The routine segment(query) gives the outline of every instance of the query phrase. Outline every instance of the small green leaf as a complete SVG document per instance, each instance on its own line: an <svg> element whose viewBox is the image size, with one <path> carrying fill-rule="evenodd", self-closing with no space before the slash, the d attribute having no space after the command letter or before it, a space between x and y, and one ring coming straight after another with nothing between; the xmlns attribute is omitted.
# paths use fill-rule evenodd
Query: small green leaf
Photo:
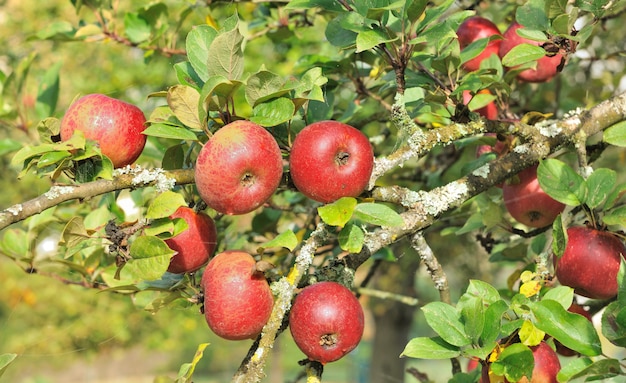
<svg viewBox="0 0 626 383"><path fill-rule="evenodd" d="M509 381L516 382L525 376L531 376L534 366L534 358L530 349L525 345L521 343L515 343L506 347L499 356L497 360L491 364L491 370L497 375L506 377Z"/></svg>
<svg viewBox="0 0 626 383"><path fill-rule="evenodd" d="M400 227L404 225L404 221L401 215L391 208L385 205L378 203L371 203L367 202L365 203L361 203L357 205L354 211L354 217L370 224L389 227Z"/></svg>
<svg viewBox="0 0 626 383"><path fill-rule="evenodd" d="M245 96L248 103L254 107L259 100L263 101L265 97L272 96L277 97L283 95L278 92L288 92L288 90L282 90L284 80L276 74L265 70L260 70L260 71L250 76L246 82Z"/></svg>
<svg viewBox="0 0 626 383"><path fill-rule="evenodd" d="M59 72L63 62L59 61L49 68L44 75L42 80L39 85L35 108L37 115L40 119L44 119L50 116L52 116L56 108L58 100L60 87Z"/></svg>
<svg viewBox="0 0 626 383"><path fill-rule="evenodd" d="M500 336L502 325L502 317L509 308L509 305L505 301L501 299L487 306L484 314L485 318L485 322L481 338L483 344L489 344L496 341Z"/></svg>
<svg viewBox="0 0 626 383"><path fill-rule="evenodd" d="M537 302L529 302L529 306L536 320L535 326L553 337L565 346L586 356L593 356L600 355L602 351L600 340L597 333L592 324L589 320L582 316L566 311L560 303L550 299Z"/></svg>
<svg viewBox="0 0 626 383"><path fill-rule="evenodd" d="M391 38L380 29L367 29L358 33L356 39L356 53L362 52L373 48L381 44L393 41L397 39L397 37Z"/></svg>
<svg viewBox="0 0 626 383"><path fill-rule="evenodd" d="M512 67L524 64L535 61L545 56L546 51L542 48L528 43L523 43L516 46L507 53L502 59L502 64L508 67Z"/></svg>
<svg viewBox="0 0 626 383"><path fill-rule="evenodd" d="M37 162L37 168L41 168L53 165L58 163L72 156L69 151L52 151L54 152L49 152L42 154L39 158Z"/></svg>
<svg viewBox="0 0 626 383"><path fill-rule="evenodd" d="M620 206L614 209L613 209L606 213L602 218L603 223L610 225L615 225L626 226L626 206Z"/></svg>
<svg viewBox="0 0 626 383"><path fill-rule="evenodd" d="M202 81L206 81L209 77L208 63L209 51L211 44L217 35L217 31L208 25L198 25L193 27L186 37L186 51L188 52L187 57L192 68Z"/></svg>
<svg viewBox="0 0 626 383"><path fill-rule="evenodd" d="M425 337L418 337L410 340L401 354L400 357L405 357L425 359L448 359L456 357L460 355L460 351L458 347L452 345L446 342L442 338L436 337L431 338Z"/></svg>
<svg viewBox="0 0 626 383"><path fill-rule="evenodd" d="M125 265L123 269L123 273L128 273L133 277L140 280L156 280L161 278L169 266L170 260L174 253L162 239L152 236L138 236L132 243L130 247L130 254L132 258Z"/></svg>
<svg viewBox="0 0 626 383"><path fill-rule="evenodd" d="M209 343L203 343L198 345L196 352L193 359L191 363L188 363L181 365L176 382L177 383L191 383L194 371L197 364L203 357L203 353L207 346L209 346Z"/></svg>
<svg viewBox="0 0 626 383"><path fill-rule="evenodd" d="M471 340L465 332L465 326L461 321L461 317L457 310L451 305L441 302L431 302L424 306L422 309L428 324L443 340L452 345L461 347L471 344Z"/></svg>
<svg viewBox="0 0 626 383"><path fill-rule="evenodd" d="M160 123L153 123L144 130L143 134L150 136L166 138L179 140L194 141L198 141L198 138L195 133L181 126L172 125Z"/></svg>
<svg viewBox="0 0 626 383"><path fill-rule="evenodd" d="M626 121L622 121L617 123L606 129L603 133L603 141L607 143L621 147L626 147Z"/></svg>
<svg viewBox="0 0 626 383"><path fill-rule="evenodd" d="M517 8L515 16L516 21L527 28L543 31L547 30L549 26L549 20L545 12L545 0L529 0L523 5Z"/></svg>
<svg viewBox="0 0 626 383"><path fill-rule="evenodd" d="M586 202L587 190L585 180L569 166L560 160L554 159L547 159L540 162L537 171L537 177L541 188L551 197L564 204L572 206L578 206Z"/></svg>
<svg viewBox="0 0 626 383"><path fill-rule="evenodd" d="M530 320L525 320L522 325L518 333L520 338L520 341L524 344L528 346L535 346L539 344L543 340L545 336L545 332L541 331L536 327L533 324Z"/></svg>
<svg viewBox="0 0 626 383"><path fill-rule="evenodd" d="M183 85L175 85L168 89L167 96L167 103L174 114L182 123L191 128L199 130L202 128L198 110L200 98L199 92L194 87Z"/></svg>
<svg viewBox="0 0 626 383"><path fill-rule="evenodd" d="M464 304L461 310L461 317L465 327L464 329L467 336L471 339L473 344L479 344L479 340L484 329L485 325L485 313L487 306L483 305L482 300L476 298L471 300L471 304Z"/></svg>
<svg viewBox="0 0 626 383"><path fill-rule="evenodd" d="M285 248L291 251L298 245L299 241L295 233L291 230L286 230L275 237L271 240L264 243L262 247L260 248L261 252L266 248L281 247Z"/></svg>
<svg viewBox="0 0 626 383"><path fill-rule="evenodd" d="M561 257L565 251L568 237L567 236L567 232L563 222L561 214L559 214L556 218L552 225L553 232L552 251L556 257Z"/></svg>
<svg viewBox="0 0 626 383"><path fill-rule="evenodd" d="M253 108L253 117L252 115L249 120L264 127L272 127L291 120L295 112L295 105L289 98L281 97L270 101L259 104Z"/></svg>
<svg viewBox="0 0 626 383"><path fill-rule="evenodd" d="M223 76L230 80L240 80L243 73L243 62L244 58L242 49L243 37L237 26L234 29L218 34L211 43L208 55L207 64L209 77L214 76Z"/></svg>
<svg viewBox="0 0 626 383"><path fill-rule="evenodd" d="M7 229L4 234L0 243L0 250L7 255L13 258L22 258L27 256L29 252L29 242L28 237L25 231L18 229Z"/></svg>
<svg viewBox="0 0 626 383"><path fill-rule="evenodd" d="M7 138L5 138L0 140L0 156L3 156L9 153L16 151L21 148L22 148L23 144L19 141L13 139Z"/></svg>
<svg viewBox="0 0 626 383"><path fill-rule="evenodd" d="M572 380L585 377L587 381L600 381L618 376L624 374L619 360L615 359L601 359L594 362L587 358L577 358L561 368L557 376L558 382L568 382Z"/></svg>
<svg viewBox="0 0 626 383"><path fill-rule="evenodd" d="M17 354L10 353L0 354L0 377L4 374L8 366L16 359L17 355Z"/></svg>
<svg viewBox="0 0 626 383"><path fill-rule="evenodd" d="M602 334L613 344L619 347L626 347L626 308L618 302L612 302L607 306L602 315L601 323L602 325Z"/></svg>
<svg viewBox="0 0 626 383"><path fill-rule="evenodd" d="M479 93L474 95L468 104L469 111L475 111L480 109L486 106L495 100L496 96L490 93Z"/></svg>
<svg viewBox="0 0 626 383"><path fill-rule="evenodd" d="M153 200L148 207L146 214L146 218L153 219L168 217L174 213L180 206L188 206L184 198L181 194L170 191L164 191Z"/></svg>
<svg viewBox="0 0 626 383"><path fill-rule="evenodd" d="M338 235L339 244L342 250L352 253L358 253L361 251L364 241L365 236L362 229L356 225L349 223L345 226L344 226Z"/></svg>
<svg viewBox="0 0 626 383"><path fill-rule="evenodd" d="M124 21L125 33L131 42L136 43L140 43L149 39L151 35L151 26L147 20L137 13L131 13L129 12L124 15Z"/></svg>
<svg viewBox="0 0 626 383"><path fill-rule="evenodd" d="M586 180L588 195L586 203L589 207L593 209L599 206L607 197L611 192L615 186L617 181L617 175L614 170L606 168L600 168L593 171L593 172Z"/></svg>
<svg viewBox="0 0 626 383"><path fill-rule="evenodd" d="M574 293L573 288L566 286L558 286L548 290L543 296L542 299L543 300L549 299L558 302L566 311L570 307L573 301Z"/></svg>
<svg viewBox="0 0 626 383"><path fill-rule="evenodd" d="M74 217L69 220L62 231L60 243L65 244L66 247L69 248L76 246L83 241L90 238L90 237L84 225L82 217Z"/></svg>
<svg viewBox="0 0 626 383"><path fill-rule="evenodd" d="M332 203L318 207L318 213L323 221L330 226L336 226L343 227L351 218L357 205L357 200L352 197L344 197Z"/></svg>

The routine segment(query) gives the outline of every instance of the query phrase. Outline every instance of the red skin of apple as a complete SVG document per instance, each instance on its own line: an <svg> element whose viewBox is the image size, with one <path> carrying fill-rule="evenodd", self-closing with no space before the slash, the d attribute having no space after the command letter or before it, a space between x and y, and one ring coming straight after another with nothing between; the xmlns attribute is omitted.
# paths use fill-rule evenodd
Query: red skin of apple
<svg viewBox="0 0 626 383"><path fill-rule="evenodd" d="M456 33L458 37L460 48L463 49L473 42L477 40L490 37L496 35L502 35L498 27L494 23L487 19L479 16L475 16L467 19L460 25ZM468 71L474 71L478 70L482 61L493 54L497 56L499 51L502 40L500 39L489 41L484 50L479 55L463 64L464 69Z"/></svg>
<svg viewBox="0 0 626 383"><path fill-rule="evenodd" d="M354 349L358 344L363 334L364 326L364 315L363 310L358 300L347 287L335 282L325 281L306 286L296 297L290 312L289 325L292 336L296 344L300 349L310 360L319 362L324 364L338 360Z"/></svg>
<svg viewBox="0 0 626 383"><path fill-rule="evenodd" d="M567 229L568 239L564 254L559 258L554 258L557 279L563 285L574 288L575 293L593 299L608 299L616 296L618 288L617 281L617 274L619 270L621 258L626 254L626 249L621 240L610 232L598 230L583 226L575 226Z"/></svg>
<svg viewBox="0 0 626 383"><path fill-rule="evenodd" d="M256 262L250 254L240 251L232 250L220 253L210 260L204 272L201 283L204 291L204 310L205 318L209 327L214 333L222 338L230 340L238 340L253 339L257 337L270 317L273 305L273 297L268 283L262 273L256 271Z"/></svg>
<svg viewBox="0 0 626 383"><path fill-rule="evenodd" d="M180 218L184 219L188 223L188 228L176 236L165 241L169 247L177 252L171 259L167 272L179 274L192 272L197 270L208 262L209 258L213 255L217 242L217 231L213 219L204 213L200 212L196 213L192 208L181 206L170 217L171 219Z"/></svg>
<svg viewBox="0 0 626 383"><path fill-rule="evenodd" d="M495 102L492 101L484 107L474 111L487 119L492 120L497 119L498 115L498 111ZM471 100L473 96L469 90L465 90L463 93L463 101L466 106ZM481 93L489 94L491 93L488 89L484 89L478 92Z"/></svg>
<svg viewBox="0 0 626 383"><path fill-rule="evenodd" d="M556 383L558 382L556 377L561 368L560 362L557 354L546 342L542 341L536 346L530 347L534 358L534 366L531 379L530 380L526 377L522 377L517 383ZM493 376L490 381L489 373L489 368L484 368L480 383L511 383L504 377Z"/></svg>
<svg viewBox="0 0 626 383"><path fill-rule="evenodd" d="M517 79L527 82L532 82L537 83L546 82L550 80L558 73L563 57L560 53L553 56L545 56L537 60L536 67L535 69L528 69L524 70L517 75ZM519 44L526 43L538 46L542 45L544 43L524 38L517 34L517 30L522 27L518 22L513 22L503 35L504 39L501 44L499 50L499 56L502 58L512 49Z"/></svg>
<svg viewBox="0 0 626 383"><path fill-rule="evenodd" d="M204 146L198 155L195 171L196 186L201 197L208 206L219 212L232 215L245 214L258 208L273 194L279 185L283 175L282 157L279 147L273 136L263 127L248 121L239 120L226 125L218 130Z"/></svg>
<svg viewBox="0 0 626 383"><path fill-rule="evenodd" d="M592 318L591 314L582 306L575 303L573 303L568 309L569 312L580 314L586 318L591 322ZM561 355L566 356L573 356L578 354L578 353L564 346L556 340L554 341L556 348L556 352Z"/></svg>
<svg viewBox="0 0 626 383"><path fill-rule="evenodd" d="M517 178L504 184L502 188L505 207L514 219L523 224L530 227L539 228L547 226L553 223L554 219L564 210L565 205L553 199L542 190L537 179L537 165L528 168L518 173Z"/></svg>
<svg viewBox="0 0 626 383"><path fill-rule="evenodd" d="M136 106L129 103L100 94L91 94L84 96L72 103L61 121L60 134L62 141L69 140L76 129L83 132L86 138L98 142L102 153L108 157L116 168L122 167L133 163L140 155L145 145L146 136L142 133L146 127L146 119L142 111Z"/></svg>
<svg viewBox="0 0 626 383"><path fill-rule="evenodd" d="M307 126L298 134L294 140L290 156L290 172L293 182L298 190L307 197L322 203L330 203L342 197L357 197L364 191L368 184L373 168L374 159L372 147L366 135L351 126L335 121L320 121Z"/></svg>

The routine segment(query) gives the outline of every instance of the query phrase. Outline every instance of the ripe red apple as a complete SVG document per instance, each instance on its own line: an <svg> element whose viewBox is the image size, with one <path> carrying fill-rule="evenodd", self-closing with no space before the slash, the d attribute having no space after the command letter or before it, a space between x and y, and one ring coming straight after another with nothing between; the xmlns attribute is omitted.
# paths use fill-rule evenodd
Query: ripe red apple
<svg viewBox="0 0 626 383"><path fill-rule="evenodd" d="M460 25L456 32L458 37L460 48L463 49L475 41L481 39L490 37L496 35L501 35L499 28L492 22L483 17L475 16L467 19ZM498 55L498 54L502 40L498 39L496 40L489 41L486 47L479 55L463 64L464 69L468 71L473 71L478 70L482 61L493 54Z"/></svg>
<svg viewBox="0 0 626 383"><path fill-rule="evenodd" d="M516 383L557 383L557 375L561 368L560 362L557 354L546 342L542 341L536 346L530 347L534 358L534 366L531 379L523 377ZM488 368L484 368L480 382L481 383L511 383L506 378L494 375L490 376Z"/></svg>
<svg viewBox="0 0 626 383"><path fill-rule="evenodd" d="M574 313L579 314L585 317L591 322L592 318L591 314L582 306L574 303L568 308L568 311ZM577 352L565 346L555 339L556 352L561 355L566 356L573 356L578 354Z"/></svg>
<svg viewBox="0 0 626 383"><path fill-rule="evenodd" d="M139 157L145 145L146 137L143 133L146 120L142 111L136 106L117 99L112 98L102 94L91 94L84 96L72 103L61 121L60 134L62 141L68 140L77 129L83 132L86 138L98 142L102 153L112 161L114 167L118 168L131 164Z"/></svg>
<svg viewBox="0 0 626 383"><path fill-rule="evenodd" d="M321 121L306 126L296 137L293 143L290 156L290 174L297 189L306 196L319 202L326 203L332 202L342 197L355 197L361 194L367 186L373 169L373 150L366 135L351 126L335 121Z"/></svg>
<svg viewBox="0 0 626 383"><path fill-rule="evenodd" d="M492 101L485 106L474 111L489 120L495 120L498 116L498 112L496 104ZM465 90L463 93L463 101L466 106L471 100L473 96L469 90ZM478 92L480 94L492 94L488 89L483 89Z"/></svg>
<svg viewBox="0 0 626 383"><path fill-rule="evenodd" d="M209 327L216 335L229 340L239 340L255 338L260 332L269 319L273 305L273 296L268 283L262 273L256 270L254 258L246 252L230 250L220 253L210 260L203 274L201 283L204 291L204 308L205 318Z"/></svg>
<svg viewBox="0 0 626 383"><path fill-rule="evenodd" d="M621 258L626 254L626 248L621 240L612 233L583 226L575 226L567 229L568 238L566 248L562 256L554 259L557 278L562 285L574 288L575 293L594 299L608 299L614 297L617 293L618 288L617 281L617 274L619 270Z"/></svg>
<svg viewBox="0 0 626 383"><path fill-rule="evenodd" d="M541 188L537 179L537 166L535 165L523 170L515 177L504 184L502 188L505 207L513 218L519 222L530 227L539 228L550 225L554 220L564 209L565 205L555 200L545 193Z"/></svg>
<svg viewBox="0 0 626 383"><path fill-rule="evenodd" d="M364 315L363 310L358 300L347 287L335 282L326 281L316 283L306 287L296 296L290 313L289 324L292 336L297 346L310 360L319 362L324 364L338 360L351 351L359 344L364 328Z"/></svg>
<svg viewBox="0 0 626 383"><path fill-rule="evenodd" d="M189 207L181 206L170 216L171 219L178 218L184 219L188 223L188 228L176 236L165 241L169 247L177 252L171 259L170 264L167 271L175 274L187 273L195 271L208 262L209 258L213 255L217 242L217 231L213 219L206 214L201 212L197 213Z"/></svg>
<svg viewBox="0 0 626 383"><path fill-rule="evenodd" d="M553 78L558 73L563 57L560 53L553 56L545 56L537 60L536 67L535 69L527 69L520 72L516 77L520 80L528 82L546 82ZM542 45L542 42L527 39L518 35L517 30L523 27L518 23L514 21L504 33L504 39L501 44L499 50L499 54L502 59L511 49L520 44L526 43L538 46Z"/></svg>
<svg viewBox="0 0 626 383"><path fill-rule="evenodd" d="M248 121L238 120L226 125L218 130L201 149L196 162L195 175L196 186L201 197L208 206L219 212L227 214L243 214L253 211L264 203L275 191L279 185L283 174L282 157L279 147L273 136L263 127Z"/></svg>

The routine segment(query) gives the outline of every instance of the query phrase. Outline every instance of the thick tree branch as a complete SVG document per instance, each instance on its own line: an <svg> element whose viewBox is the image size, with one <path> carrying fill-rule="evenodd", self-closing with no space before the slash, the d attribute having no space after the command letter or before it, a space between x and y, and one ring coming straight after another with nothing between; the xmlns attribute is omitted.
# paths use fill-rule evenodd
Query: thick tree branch
<svg viewBox="0 0 626 383"><path fill-rule="evenodd" d="M194 183L194 169L186 169L167 171L160 169L145 169L139 166L116 169L113 180L99 180L83 184L62 186L52 186L48 192L31 200L10 207L0 211L0 230L10 225L42 212L47 209L67 201L79 199L80 200L86 199L113 191L138 188L150 186L154 186L161 190L171 189L174 185Z"/></svg>

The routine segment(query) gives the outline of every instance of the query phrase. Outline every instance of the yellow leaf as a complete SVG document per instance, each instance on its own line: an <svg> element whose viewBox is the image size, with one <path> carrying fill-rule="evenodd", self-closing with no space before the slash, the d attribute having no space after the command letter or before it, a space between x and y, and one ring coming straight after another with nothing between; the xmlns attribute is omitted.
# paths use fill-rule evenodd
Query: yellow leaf
<svg viewBox="0 0 626 383"><path fill-rule="evenodd" d="M545 332L536 328L530 320L525 320L519 331L519 336L522 343L528 346L535 346L539 344L543 340L545 336Z"/></svg>
<svg viewBox="0 0 626 383"><path fill-rule="evenodd" d="M520 288L520 293L526 296L527 297L531 297L539 293L539 292L541 288L541 284L537 281L532 281L532 280L522 284Z"/></svg>

